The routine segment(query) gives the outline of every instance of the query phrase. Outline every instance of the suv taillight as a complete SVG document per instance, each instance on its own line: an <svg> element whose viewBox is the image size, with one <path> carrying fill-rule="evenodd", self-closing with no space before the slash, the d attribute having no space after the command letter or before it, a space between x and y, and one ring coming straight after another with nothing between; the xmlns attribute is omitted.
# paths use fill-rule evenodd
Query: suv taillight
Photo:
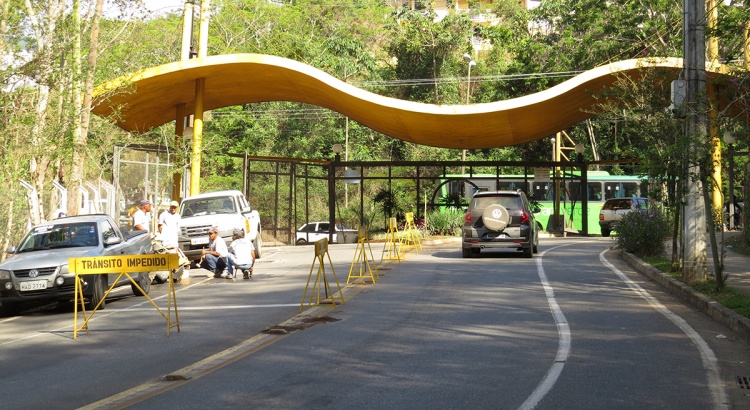
<svg viewBox="0 0 750 410"><path fill-rule="evenodd" d="M529 222L529 215L525 212L527 211L522 211L521 216L521 223L524 224Z"/></svg>
<svg viewBox="0 0 750 410"><path fill-rule="evenodd" d="M472 219L471 212L467 212L465 215L465 223L470 224L472 224Z"/></svg>

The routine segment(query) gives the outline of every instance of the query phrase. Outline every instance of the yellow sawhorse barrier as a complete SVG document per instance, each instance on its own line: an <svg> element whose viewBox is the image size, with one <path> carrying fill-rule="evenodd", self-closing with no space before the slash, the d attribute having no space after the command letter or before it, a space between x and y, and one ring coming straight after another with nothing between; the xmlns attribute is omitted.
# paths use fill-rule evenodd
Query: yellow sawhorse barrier
<svg viewBox="0 0 750 410"><path fill-rule="evenodd" d="M175 289L174 290L173 270L179 267L179 255L173 254L143 255L72 258L68 259L70 273L76 274L75 285L74 310L74 339L77 339L77 331L85 330L88 335L88 323L102 303L120 280L125 275L139 291L167 321L167 337L172 327L176 327L180 332ZM169 269L167 314L166 315L143 290L130 274L148 272ZM86 313L82 284L84 275L94 275L113 274L113 272L119 272L117 277L105 292L102 298L89 314ZM82 325L78 327L78 312L79 302L84 319ZM175 323L171 319L172 305L174 305Z"/></svg>
<svg viewBox="0 0 750 410"><path fill-rule="evenodd" d="M406 222L404 230L402 234L402 248L405 252L410 249L414 249L418 251L422 251L422 246L420 238L420 233L416 226L412 212L405 213L405 220Z"/></svg>
<svg viewBox="0 0 750 410"><path fill-rule="evenodd" d="M359 227L358 232L358 243L349 273L346 284L349 284L351 279L366 278L370 278L373 284L376 282L375 276L379 277L378 269L374 259L373 253L370 244L366 227ZM355 275L354 271L355 265L359 265L359 273ZM368 259L365 245L369 248L370 254L370 259Z"/></svg>
<svg viewBox="0 0 750 410"><path fill-rule="evenodd" d="M400 262L403 257L400 248L401 243L398 237L398 229L396 217L391 217L389 221L389 228L381 257L381 265L384 260L398 260Z"/></svg>
<svg viewBox="0 0 750 410"><path fill-rule="evenodd" d="M305 299L306 299L316 261L320 261L315 280L310 291L310 295L307 306L320 305L327 302L333 305L335 310L338 312L336 305L335 295L332 291L325 271L324 262L324 255L327 255L330 267L338 290L338 294L343 305L345 302L341 288L337 278L335 272L328 249L328 239L324 238L315 242L315 255L304 291L299 311L302 312L305 305ZM325 293L325 297L321 297L321 290ZM315 297L316 303L312 303Z"/></svg>

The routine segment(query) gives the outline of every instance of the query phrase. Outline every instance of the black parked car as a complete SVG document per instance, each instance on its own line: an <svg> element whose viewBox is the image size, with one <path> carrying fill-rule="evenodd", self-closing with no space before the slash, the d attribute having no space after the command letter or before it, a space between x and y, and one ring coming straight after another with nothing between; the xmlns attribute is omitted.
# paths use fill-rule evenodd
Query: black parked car
<svg viewBox="0 0 750 410"><path fill-rule="evenodd" d="M476 193L469 203L462 234L462 254L464 258L479 254L482 249L505 248L516 248L523 252L524 257L531 258L533 254L538 252L538 235L539 227L535 219L534 213L540 212L538 206L533 209L525 194L519 191L488 191Z"/></svg>

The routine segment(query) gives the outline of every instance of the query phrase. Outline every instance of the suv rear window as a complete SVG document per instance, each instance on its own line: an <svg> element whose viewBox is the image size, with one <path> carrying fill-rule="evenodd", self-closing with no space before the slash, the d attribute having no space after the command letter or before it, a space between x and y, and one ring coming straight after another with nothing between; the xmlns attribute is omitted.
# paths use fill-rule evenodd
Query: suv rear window
<svg viewBox="0 0 750 410"><path fill-rule="evenodd" d="M516 195L510 196L483 196L475 197L472 201L472 208L477 209L482 209L486 208L491 205L496 204L501 205L507 209L523 209L521 201L521 197Z"/></svg>
<svg viewBox="0 0 750 410"><path fill-rule="evenodd" d="M607 201L602 209L612 210L629 209L631 208L631 199L627 198L622 199Z"/></svg>

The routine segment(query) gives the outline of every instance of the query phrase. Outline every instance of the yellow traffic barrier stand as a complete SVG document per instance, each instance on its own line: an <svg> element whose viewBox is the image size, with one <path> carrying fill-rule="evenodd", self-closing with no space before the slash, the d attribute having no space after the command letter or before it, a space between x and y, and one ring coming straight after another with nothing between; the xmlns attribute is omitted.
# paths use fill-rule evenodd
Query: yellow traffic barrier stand
<svg viewBox="0 0 750 410"><path fill-rule="evenodd" d="M403 257L400 248L401 243L398 237L398 229L396 217L391 217L389 221L389 228L381 257L381 263L385 260L396 260L400 262Z"/></svg>
<svg viewBox="0 0 750 410"><path fill-rule="evenodd" d="M331 288L325 271L324 262L324 256L327 255L330 267L338 290L338 294L342 304L345 304L345 302L338 279L337 279L328 249L328 238L324 238L315 242L315 258L313 261L303 295L300 308L300 313L303 310L314 268L317 260L319 264L315 280L310 290L310 294L307 306L327 304L332 304L337 312L336 301L336 297ZM322 297L321 292L326 294Z"/></svg>
<svg viewBox="0 0 750 410"><path fill-rule="evenodd" d="M368 233L366 227L359 227L358 232L358 243L349 273L346 284L349 284L351 279L363 279L369 277L373 284L376 282L375 276L379 277L378 269L376 264L374 258L368 237ZM359 265L359 273L355 275L354 271L355 265ZM365 244L369 248L370 254L370 259L368 259Z"/></svg>
<svg viewBox="0 0 750 410"><path fill-rule="evenodd" d="M68 258L69 272L76 274L74 305L74 339L78 338L76 333L84 329L88 335L88 323L102 303L120 280L125 275L139 292L148 300L167 322L167 337L172 327L177 327L177 331L180 332L176 296L174 287L173 270L179 267L179 258L177 254L145 254L143 255L115 256L72 258ZM132 277L131 273L151 272L161 270L169 270L167 314L163 312ZM84 282L83 276L90 275L102 275L104 274L118 274L117 278L105 292L102 298L87 316L82 286ZM78 327L78 312L79 302L84 319L82 325ZM175 322L171 320L172 306L174 308Z"/></svg>
<svg viewBox="0 0 750 410"><path fill-rule="evenodd" d="M414 221L413 212L409 212L405 214L405 220L406 224L402 235L403 241L402 249L406 251L409 249L414 249L418 251L422 251L422 247L420 237L421 235Z"/></svg>

